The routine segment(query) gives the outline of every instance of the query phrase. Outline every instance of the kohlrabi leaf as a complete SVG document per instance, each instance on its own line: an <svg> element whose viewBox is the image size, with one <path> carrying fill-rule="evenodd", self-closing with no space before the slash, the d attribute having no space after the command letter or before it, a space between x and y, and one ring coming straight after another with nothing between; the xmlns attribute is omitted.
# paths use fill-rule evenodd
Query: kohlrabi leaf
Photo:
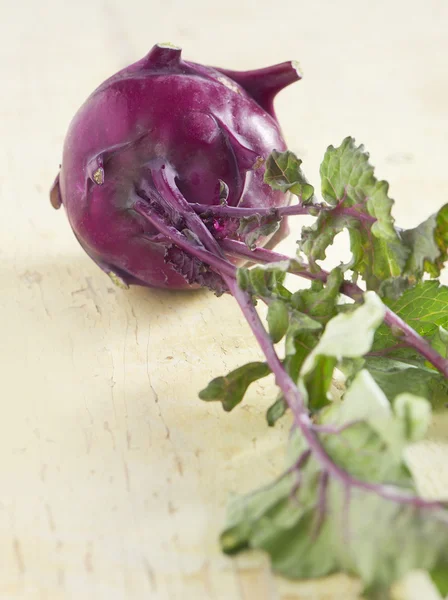
<svg viewBox="0 0 448 600"><path fill-rule="evenodd" d="M372 482L392 481L408 488L413 488L412 478L403 458L403 454L408 443L419 441L426 435L431 419L431 406L425 398L407 393L399 394L391 404L369 372L363 368L355 377L350 384L342 402L329 405L317 415L315 422L323 427L331 425L329 431L324 429L320 436L324 448L331 456L333 461L353 476L361 480ZM356 453L355 460L352 453Z"/></svg>
<svg viewBox="0 0 448 600"><path fill-rule="evenodd" d="M438 331L438 335L442 344L445 348L445 349L448 353L448 330L441 326L439 326Z"/></svg>
<svg viewBox="0 0 448 600"><path fill-rule="evenodd" d="M304 313L294 310L290 317L289 326L286 333L285 346L285 352L287 356L296 354L300 347L305 353L303 359L307 355L316 344L322 329L322 325L316 320Z"/></svg>
<svg viewBox="0 0 448 600"><path fill-rule="evenodd" d="M301 237L299 241L299 248L308 258L313 268L317 260L325 260L327 248L333 243L335 237L346 228L350 227L350 225L357 226L357 222L350 216L340 212L336 213L332 210L322 210L314 224L308 227L303 227Z"/></svg>
<svg viewBox="0 0 448 600"><path fill-rule="evenodd" d="M356 146L353 138L347 137L337 149L329 145L320 168L320 172L323 198L331 205L335 206L343 204L346 208L353 207L355 212L359 212L361 216L370 216L376 219L371 228L374 235L392 241L397 240L397 234L394 227L394 220L391 214L393 200L388 197L388 183L384 181L378 181L374 175L374 169L369 162L369 154L365 152L363 145Z"/></svg>
<svg viewBox="0 0 448 600"><path fill-rule="evenodd" d="M364 296L364 302L355 310L337 315L327 323L325 330L318 344L310 354L306 360L302 370L302 375L306 375L314 369L316 358L321 355L335 358L339 361L343 358L358 357L362 356L370 350L376 330L384 318L385 307L375 292L366 292Z"/></svg>
<svg viewBox="0 0 448 600"><path fill-rule="evenodd" d="M257 246L259 239L265 236L273 235L279 228L280 224L280 219L274 210L271 215L263 216L256 215L248 217L241 218L239 227L236 233L239 238L252 250Z"/></svg>
<svg viewBox="0 0 448 600"><path fill-rule="evenodd" d="M199 392L199 398L205 401L218 401L222 402L224 410L228 412L241 402L250 384L266 376L271 372L266 363L260 362L247 363L247 364L232 371L225 376L218 377L209 382L206 388Z"/></svg>
<svg viewBox="0 0 448 600"><path fill-rule="evenodd" d="M425 268L432 277L438 276L442 268L446 263L448 259L448 203L441 208L437 214L436 223L436 227L434 233L434 237L440 251L440 254L435 263L431 269L426 262Z"/></svg>
<svg viewBox="0 0 448 600"><path fill-rule="evenodd" d="M364 480L378 482L390 480L405 486L412 485L408 469L403 464L402 455L407 443L420 440L425 434L430 423L431 409L429 402L424 398L405 393L398 395L391 404L370 373L363 368L354 378L341 404L331 405L317 417L317 423L332 423L333 427L342 426L352 423L336 435L332 433L323 437L323 445L336 463L354 476ZM355 463L351 455L354 451L360 455ZM385 452L387 460L380 461L379 456Z"/></svg>
<svg viewBox="0 0 448 600"><path fill-rule="evenodd" d="M312 199L314 192L314 188L307 181L300 168L302 161L295 156L295 154L289 151L283 152L279 152L274 150L267 159L264 180L272 189L279 190L283 192L290 192L299 197L302 203L306 203Z"/></svg>
<svg viewBox="0 0 448 600"><path fill-rule="evenodd" d="M273 342L278 343L286 333L289 323L289 313L287 304L282 300L275 300L268 306L267 319L269 333Z"/></svg>
<svg viewBox="0 0 448 600"><path fill-rule="evenodd" d="M337 314L337 301L340 296L340 288L343 281L343 274L341 269L335 268L330 273L325 284L318 280L313 280L309 289L296 291L291 298L291 305L294 309L306 314L323 325L325 325L331 318Z"/></svg>
<svg viewBox="0 0 448 600"><path fill-rule="evenodd" d="M290 260L277 263L271 263L267 265L257 266L251 268L241 267L237 270L237 279L239 287L253 295L266 298L275 297L282 297L286 299L290 298L291 294L283 285L286 274L291 264L298 261Z"/></svg>
<svg viewBox="0 0 448 600"><path fill-rule="evenodd" d="M418 333L425 338L431 338L437 334L439 327L448 328L448 286L439 285L439 281L423 281L405 292L396 300L385 300L388 306L392 310ZM378 352L388 348L392 350L386 354L388 358L417 358L416 350L402 345L402 338L400 334L383 324L376 333L372 350Z"/></svg>
<svg viewBox="0 0 448 600"><path fill-rule="evenodd" d="M314 362L312 371L304 375L303 380L306 387L308 399L308 406L311 412L315 412L328 404L331 400L329 392L333 376L334 369L337 363L337 359L333 356L319 355L314 356Z"/></svg>
<svg viewBox="0 0 448 600"><path fill-rule="evenodd" d="M383 298L391 300L395 300L399 298L406 290L415 285L416 281L414 277L399 276L397 277L391 277L383 281L378 288L377 293Z"/></svg>
<svg viewBox="0 0 448 600"><path fill-rule="evenodd" d="M439 326L435 334L430 338L432 345L442 357L448 358L448 330L441 326Z"/></svg>
<svg viewBox="0 0 448 600"><path fill-rule="evenodd" d="M428 570L442 590L444 581L443 574L448 568L448 512L441 504L424 502L416 496L409 471L402 457L406 445L424 432L408 426L409 415L417 415L426 401L409 395L391 409L368 374L359 376L345 407L343 403L324 409L319 423L322 428L353 424L339 433L319 433L327 455L345 471L343 482L328 472L310 451L302 435L296 432L290 440L288 471L271 484L245 497L234 498L229 508L227 526L221 537L223 551L231 554L250 547L268 552L274 571L293 579L317 578L341 571L361 578L367 598L386 598L391 585L414 569ZM381 432L380 424L390 422L386 435Z"/></svg>
<svg viewBox="0 0 448 600"><path fill-rule="evenodd" d="M320 323L303 314L294 311L290 319L290 323L285 340L285 358L283 363L285 370L294 382L298 381L299 374L303 364L309 354L317 344L322 333L322 327ZM267 419L269 425L274 424L276 420L286 412L287 408L287 404L283 397L282 397L268 410ZM324 385L325 391L328 384L328 378L323 382L318 382L318 385ZM280 412L280 406L276 406L279 401L283 402L284 412Z"/></svg>
<svg viewBox="0 0 448 600"><path fill-rule="evenodd" d="M354 258L350 266L352 270L360 274L366 283L367 289L379 290L384 280L393 277L399 277L403 271L408 254L408 250L399 239L389 240L386 238L372 236L369 241L370 233L365 228L357 227L349 230L352 253Z"/></svg>
<svg viewBox="0 0 448 600"><path fill-rule="evenodd" d="M367 353L370 349L376 329L383 320L385 308L382 302L374 292L367 292L364 299L364 303L352 312L339 314L329 321L318 343L308 355L304 361L300 374L302 379L302 391L307 400L309 410L317 410L329 403L331 399L328 393L331 384L334 368L338 362L345 358L355 358L360 357Z"/></svg>
<svg viewBox="0 0 448 600"><path fill-rule="evenodd" d="M370 373L389 400L390 402L398 395L404 393L412 393L423 397L427 399L435 410L446 410L445 406L448 400L448 380L440 373L423 365L417 364L411 364L384 357L368 357L365 361L364 366Z"/></svg>
<svg viewBox="0 0 448 600"><path fill-rule="evenodd" d="M270 427L274 426L277 421L286 413L288 407L286 402L283 397L280 397L270 406L266 413L267 422Z"/></svg>
<svg viewBox="0 0 448 600"><path fill-rule="evenodd" d="M440 565L436 565L430 572L430 576L442 599L448 598L448 570L442 561Z"/></svg>
<svg viewBox="0 0 448 600"><path fill-rule="evenodd" d="M290 319L290 323L285 340L285 353L284 368L294 382L298 381L299 374L303 364L309 354L317 344L322 333L322 327L320 323L303 314L294 311L293 315ZM325 390L328 383L328 377L324 382L319 381L317 385L323 385ZM325 364L323 368L328 372Z"/></svg>
<svg viewBox="0 0 448 600"><path fill-rule="evenodd" d="M337 301L340 294L339 290L342 282L342 271L337 268L331 272L325 285L319 281L313 281L310 288L295 292L290 299L290 319L285 341L285 368L294 381L296 381L301 367L305 359L318 342L323 330L324 325L337 313ZM321 366L324 372L329 372L327 366L323 364ZM328 382L326 378L323 381L325 387Z"/></svg>
<svg viewBox="0 0 448 600"><path fill-rule="evenodd" d="M300 246L313 266L316 260L323 260L326 256L326 249L333 241L335 236L344 229L349 231L352 259L347 266L362 276L366 282L368 289L378 290L383 280L401 275L410 251L402 242L395 228L391 211L393 202L388 195L388 183L375 178L373 168L368 161L369 157L362 145L356 146L353 138L347 137L338 148L330 146L327 150L320 168L323 198L330 204L329 210L321 210L317 220L313 226L303 228Z"/></svg>
<svg viewBox="0 0 448 600"><path fill-rule="evenodd" d="M439 212L433 215L415 228L402 231L401 236L406 245L410 248L411 252L406 264L406 272L416 277L420 278L426 270L433 277L439 276L444 263L447 259L448 239L448 203L441 208Z"/></svg>
<svg viewBox="0 0 448 600"><path fill-rule="evenodd" d="M291 378L296 382L301 367L307 356L316 345L322 333L323 327L337 312L337 300L340 294L340 288L343 278L342 271L337 268L331 272L325 285L319 281L312 282L311 288L299 291L293 294L288 301L281 300L275 301L269 306L267 318L270 335L274 342L279 341L286 332L284 366ZM327 392L330 385L334 366L334 361L324 358L316 367L316 372L310 380L310 386L316 387L314 398L318 397L317 388L319 388L322 405L328 402ZM284 399L280 398L268 411L267 416L268 424L272 425L286 412L286 405ZM316 409L321 405L316 404L311 408Z"/></svg>

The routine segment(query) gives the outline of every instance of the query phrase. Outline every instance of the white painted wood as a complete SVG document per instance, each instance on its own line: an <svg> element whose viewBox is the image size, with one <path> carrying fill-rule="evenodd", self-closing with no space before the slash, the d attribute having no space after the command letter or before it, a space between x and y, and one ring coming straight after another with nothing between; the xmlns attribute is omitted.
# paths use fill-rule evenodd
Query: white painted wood
<svg viewBox="0 0 448 600"><path fill-rule="evenodd" d="M204 1L29 1L3 2L0 22L0 283L0 347L2 416L0 425L0 599L37 600L348 600L356 598L360 586L342 576L316 583L293 584L271 576L264 556L252 555L232 561L220 555L217 543L229 492L248 490L275 475L281 463L288 424L269 430L263 418L274 388L268 381L254 387L243 407L231 414L197 400L197 392L212 376L260 355L233 301L201 292L188 294L115 289L77 245L62 211L52 210L47 194L60 160L63 140L71 116L90 91L106 76L141 56L158 40L181 44L187 58L239 70L295 58L301 62L306 78L280 95L276 107L291 148L303 156L309 177L316 182L319 161L326 146L350 134L367 144L380 175L390 181L399 219L405 227L416 223L448 199L446 160L448 145L448 5L444 0L413 3L405 0L285 1ZM437 439L414 451L412 457L424 494L448 496L448 427L438 420ZM425 579L416 576L401 590L407 600L437 598ZM293 252L295 234L282 247Z"/></svg>

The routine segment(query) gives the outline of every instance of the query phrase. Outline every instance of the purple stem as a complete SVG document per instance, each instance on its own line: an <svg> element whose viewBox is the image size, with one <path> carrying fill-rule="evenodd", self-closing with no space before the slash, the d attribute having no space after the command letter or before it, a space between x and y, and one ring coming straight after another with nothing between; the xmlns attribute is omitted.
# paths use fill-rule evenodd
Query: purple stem
<svg viewBox="0 0 448 600"><path fill-rule="evenodd" d="M244 243L235 240L225 239L220 242L221 247L229 253L237 257L249 258L255 262L266 263L271 263L292 260L289 256L269 250L265 248L257 248L253 250L249 249ZM309 267L306 263L300 262L300 268L292 266L290 272L293 274L309 280L319 280L325 283L329 274L323 270L316 272L311 272ZM355 300L359 300L363 297L364 291L355 284L345 281L342 285L342 292L348 296Z"/></svg>
<svg viewBox="0 0 448 600"><path fill-rule="evenodd" d="M163 198L184 216L186 224L190 229L200 240L206 249L218 255L218 257L224 258L224 254L218 243L209 231L201 219L199 219L191 207L178 188L175 182L175 173L171 167L163 165L161 168L152 168L151 173L154 184L157 190Z"/></svg>
<svg viewBox="0 0 448 600"><path fill-rule="evenodd" d="M444 358L423 338L395 313L391 309L386 306L386 311L384 319L385 323L391 328L395 328L402 332L403 338L409 346L415 349L418 353L422 355L446 377L448 378L448 359Z"/></svg>
<svg viewBox="0 0 448 600"><path fill-rule="evenodd" d="M301 454L296 462L288 469L287 473L291 473L304 467L308 460L311 454L311 453L310 449L305 449Z"/></svg>
<svg viewBox="0 0 448 600"><path fill-rule="evenodd" d="M162 68L179 66L181 62L181 48L168 44L163 44L159 43L154 46L141 62L150 68Z"/></svg>
<svg viewBox="0 0 448 600"><path fill-rule="evenodd" d="M298 504L299 502L297 495L300 489L302 482L302 475L301 470L306 464L311 455L311 450L308 448L302 452L298 459L286 472L282 477L287 474L294 473L296 474L296 479L290 493L290 497L294 499Z"/></svg>
<svg viewBox="0 0 448 600"><path fill-rule="evenodd" d="M357 211L354 206L350 207L345 207L342 205L340 205L335 208L330 210L334 213L342 214L347 216L351 216L354 218L364 222L373 224L377 219L374 217L365 213Z"/></svg>
<svg viewBox="0 0 448 600"><path fill-rule="evenodd" d="M333 208L330 206L319 204L304 205L298 204L290 206L274 208L269 208L237 207L225 205L208 205L193 203L191 205L196 213L206 216L212 215L216 217L238 218L238 219L250 217L271 217L279 219L287 216L306 215L310 214L315 215L316 211L323 212L328 212L346 215L365 222L373 224L377 219L373 216L357 211L355 207L345 207L341 205Z"/></svg>
<svg viewBox="0 0 448 600"><path fill-rule="evenodd" d="M225 274L231 277L235 277L236 269L230 262L215 255L207 250L193 244L185 236L172 226L166 224L162 218L156 213L144 199L137 199L133 206L133 210L143 217L170 241L193 256L194 256L211 267L222 276Z"/></svg>
<svg viewBox="0 0 448 600"><path fill-rule="evenodd" d="M443 357L422 337L404 321L389 308L386 305L386 309L384 321L390 327L400 331L406 344L414 349L425 358L439 371L448 379L448 359ZM221 242L221 247L236 256L252 258L254 261L267 263L290 260L289 256L259 248L251 250L241 242L226 239ZM343 282L341 289L342 292L356 301L363 297L364 291L355 284L348 282ZM306 270L308 266L304 266L304 270L291 269L291 273L311 280L315 279L326 281L329 274L323 270L316 273L312 273Z"/></svg>
<svg viewBox="0 0 448 600"><path fill-rule="evenodd" d="M323 471L320 475L318 487L318 499L317 514L317 518L312 535L313 540L317 538L319 534L324 521L327 505L327 497L328 479L329 479L327 471Z"/></svg>
<svg viewBox="0 0 448 600"><path fill-rule="evenodd" d="M197 214L202 214L206 216L211 215L218 217L228 217L241 218L254 216L261 217L268 217L270 216L280 218L286 216L301 215L310 214L310 207L305 205L297 205L275 208L260 208L238 207L223 205L207 205L192 203L191 206ZM315 204L313 208L322 208Z"/></svg>

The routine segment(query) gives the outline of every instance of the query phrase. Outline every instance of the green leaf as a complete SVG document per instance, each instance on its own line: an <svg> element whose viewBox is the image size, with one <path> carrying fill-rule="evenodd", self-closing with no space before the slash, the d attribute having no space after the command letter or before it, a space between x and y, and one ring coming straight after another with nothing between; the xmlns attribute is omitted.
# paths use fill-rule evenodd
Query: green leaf
<svg viewBox="0 0 448 600"><path fill-rule="evenodd" d="M327 150L320 168L323 198L330 204L329 210L321 210L317 221L310 227L303 228L300 248L309 258L311 265L326 258L326 250L337 234L345 229L349 232L352 260L345 266L360 274L366 282L368 289L372 289L387 297L398 297L399 293L420 279L425 271L433 277L437 277L448 257L448 204L442 207L439 212L414 229L397 231L391 212L394 201L388 196L388 183L375 179L373 167L369 164L369 156L362 145L356 146L353 138L347 137L338 148L330 146Z"/></svg>
<svg viewBox="0 0 448 600"><path fill-rule="evenodd" d="M448 203L438 212L436 221L437 223L434 233L434 237L439 248L440 254L432 269L430 269L426 261L425 268L432 277L438 276L442 268L448 259Z"/></svg>
<svg viewBox="0 0 448 600"><path fill-rule="evenodd" d="M305 203L312 199L314 192L314 188L307 181L300 168L302 161L295 156L295 154L289 151L283 152L279 152L274 150L267 159L264 180L272 189L284 192L288 191L299 197L301 202Z"/></svg>
<svg viewBox="0 0 448 600"><path fill-rule="evenodd" d="M308 405L311 411L315 412L329 403L331 399L328 393L331 385L334 369L337 363L336 358L327 356L317 355L314 360L314 366L312 371L304 375L303 379L308 395Z"/></svg>
<svg viewBox="0 0 448 600"><path fill-rule="evenodd" d="M250 287L249 268L245 268L241 267L243 268L238 268L236 274L236 278L238 286L244 291L248 291Z"/></svg>
<svg viewBox="0 0 448 600"><path fill-rule="evenodd" d="M435 566L430 572L430 575L433 583L437 589L442 598L448 597L448 569L443 564Z"/></svg>
<svg viewBox="0 0 448 600"><path fill-rule="evenodd" d="M285 336L289 323L289 312L287 306L283 300L275 300L268 306L267 320L269 332L273 343L277 343Z"/></svg>
<svg viewBox="0 0 448 600"><path fill-rule="evenodd" d="M331 401L328 392L331 384L334 367L344 359L361 357L370 350L376 329L383 319L385 308L378 296L373 292L367 292L364 297L364 303L351 312L339 314L329 321L319 341L304 360L300 375L302 379L300 386L309 408L313 411L320 409Z"/></svg>
<svg viewBox="0 0 448 600"><path fill-rule="evenodd" d="M392 481L403 486L413 488L409 472L402 459L403 451L410 439L409 431L414 431L399 411L393 411L385 396L367 371L363 370L357 375L345 396L341 405L331 405L323 411L317 422L325 424L329 422L334 426L353 423L353 425L337 434L331 434L322 438L325 449L331 456L333 461L353 476L363 480L373 482ZM429 410L429 404L423 399L412 397L416 413L421 407L419 403L423 403L425 410ZM416 425L415 432L426 431L428 419L421 422L421 431ZM398 407L408 398L403 396L400 400ZM357 456L355 461L353 457L354 452Z"/></svg>
<svg viewBox="0 0 448 600"><path fill-rule="evenodd" d="M411 287L416 283L415 279L410 278L402 276L396 277L391 277L383 281L378 288L377 292L382 298L386 298L391 300L395 300L399 298L405 291Z"/></svg>
<svg viewBox="0 0 448 600"><path fill-rule="evenodd" d="M313 281L310 289L300 290L292 295L290 301L290 320L285 342L285 352L286 356L285 367L292 379L296 382L301 367L305 359L318 342L321 335L323 326L337 313L337 301L340 295L339 291L343 280L342 271L337 267L329 275L325 285L319 281ZM331 377L333 366L324 361L319 364L321 377L309 377L308 384L314 388L314 397L316 401L312 408L315 409L327 402L326 392L331 382ZM318 395L322 400L317 401Z"/></svg>
<svg viewBox="0 0 448 600"><path fill-rule="evenodd" d="M408 256L408 250L399 239L390 240L386 238L370 237L368 229L357 227L349 230L351 247L354 259L349 268L359 273L365 281L368 289L379 290L385 279L401 276Z"/></svg>
<svg viewBox="0 0 448 600"><path fill-rule="evenodd" d="M401 297L395 300L385 300L387 305L419 334L424 337L431 338L437 334L440 326L448 329L448 287L440 285L438 281L425 281L404 292ZM400 337L385 325L381 325L377 331L372 349L376 351L392 348L400 343ZM394 349L386 355L390 358L415 359L421 360L413 349L405 347Z"/></svg>
<svg viewBox="0 0 448 600"><path fill-rule="evenodd" d="M439 338L441 342L444 346L448 348L448 330L441 326L439 326L438 332Z"/></svg>
<svg viewBox="0 0 448 600"><path fill-rule="evenodd" d="M435 410L444 410L448 397L448 380L438 372L423 365L415 365L383 357L368 357L365 362L365 368L368 370L389 400L392 401L397 395L405 393L412 393L427 399Z"/></svg>
<svg viewBox="0 0 448 600"><path fill-rule="evenodd" d="M270 427L274 426L277 421L286 413L288 407L286 402L284 398L280 397L271 405L267 411L266 416L267 422Z"/></svg>
<svg viewBox="0 0 448 600"><path fill-rule="evenodd" d="M286 355L294 355L302 349L305 353L304 357L308 354L315 345L319 337L322 326L320 323L307 315L296 310L294 310L290 316L290 323L286 334L285 347L285 351Z"/></svg>
<svg viewBox="0 0 448 600"><path fill-rule="evenodd" d="M440 505L403 501L414 493L412 479L403 459L406 443L423 433L409 426L409 421L421 411L425 401L414 396L409 396L400 401L393 412L368 374L364 372L357 379L345 401L322 411L321 426L361 419L338 435L320 434L325 450L334 462L353 475L368 479L370 487L347 487L325 473L313 454L306 458L307 444L300 434L293 435L290 442L288 465L292 467L271 484L247 496L234 498L229 507L227 526L221 537L222 549L229 554L243 549L256 548L268 552L274 570L288 578L299 579L316 578L339 572L360 577L367 595L373 598L386 597L391 586L411 570L418 569L430 571L435 581L444 589L445 581L443 574L448 571L448 511ZM380 426L386 423L391 423L385 433Z"/></svg>
<svg viewBox="0 0 448 600"><path fill-rule="evenodd" d="M353 138L347 137L337 149L329 145L320 168L323 198L330 204L329 210L322 210L313 226L303 228L300 246L314 266L316 260L325 260L327 247L332 244L336 235L346 228L349 232L351 249L353 258L346 266L361 275L367 283L368 289L378 290L383 280L401 275L405 266L409 251L400 238L395 228L391 211L393 202L388 195L388 183L375 178L373 168L368 161L369 157L362 145L356 146Z"/></svg>
<svg viewBox="0 0 448 600"><path fill-rule="evenodd" d="M433 277L438 277L444 265L448 258L448 204L445 204L440 210L414 229L406 230L401 233L402 237L405 242L411 249L411 253L406 266L406 271L411 274L421 277L425 271Z"/></svg>
<svg viewBox="0 0 448 600"><path fill-rule="evenodd" d="M384 181L378 181L374 175L374 169L369 162L369 154L365 152L363 144L357 147L353 138L347 137L337 149L329 145L320 168L320 172L322 184L322 194L324 198L330 205L335 206L342 202L349 207L355 206L377 220L372 227L372 232L375 236L394 241L397 237L391 212L393 201L388 196L388 183Z"/></svg>
<svg viewBox="0 0 448 600"><path fill-rule="evenodd" d="M285 368L292 379L296 382L301 367L307 356L316 345L322 332L322 326L330 320L337 312L337 300L340 295L339 291L343 280L343 275L340 269L336 268L329 275L325 285L319 281L313 281L310 289L300 290L291 296L290 301L288 328L286 332L285 349L286 358L284 364ZM334 366L333 362L326 360L319 365L321 369L320 374L309 378L308 383L313 389L313 410L328 402L327 391L330 385ZM272 407L272 413L267 414L268 424L275 422L278 408L281 417L287 409L284 400ZM280 328L281 337L274 337L274 341L282 339L284 331ZM268 309L268 324L270 318ZM316 400L320 396L320 401Z"/></svg>
<svg viewBox="0 0 448 600"><path fill-rule="evenodd" d="M280 227L280 219L276 214L274 210L272 215L264 216L260 216L256 215L248 217L244 217L240 219L239 227L236 233L238 237L244 241L248 248L252 250L256 248L260 238L274 234Z"/></svg>
<svg viewBox="0 0 448 600"><path fill-rule="evenodd" d="M330 273L327 278L325 285L321 281L317 280L312 281L310 289L300 290L294 293L291 298L291 304L294 309L306 314L323 325L325 325L331 318L337 314L337 301L340 296L340 289L343 282L343 271L339 268L335 268Z"/></svg>
<svg viewBox="0 0 448 600"><path fill-rule="evenodd" d="M235 406L241 402L250 384L261 378L265 377L271 372L266 363L260 362L252 362L240 367L229 373L225 376L221 376L214 379L199 394L199 399L206 401L221 401L225 411L231 411Z"/></svg>
<svg viewBox="0 0 448 600"><path fill-rule="evenodd" d="M401 237L410 248L412 248L412 252L409 256L406 266L406 271L410 273L418 273L420 277L425 269L425 262L428 261L433 265L441 253L434 239L434 231L437 224L436 215L432 215L431 217L413 229L409 229L402 232Z"/></svg>
<svg viewBox="0 0 448 600"><path fill-rule="evenodd" d="M437 212L415 228L401 231L400 236L403 243L407 246L409 253L402 275L397 277L392 277L380 283L379 292L381 296L392 299L396 299L409 288L416 284L423 276L426 271L431 277L438 277L447 259L448 237L448 203Z"/></svg>
<svg viewBox="0 0 448 600"><path fill-rule="evenodd" d="M283 297L288 300L292 294L283 286L284 279L288 270L293 263L298 265L298 261L291 260L263 265L258 265L251 268L241 267L237 270L237 281L239 286L244 290L256 296L268 298L271 297Z"/></svg>
<svg viewBox="0 0 448 600"><path fill-rule="evenodd" d="M308 258L312 266L316 261L326 259L326 250L333 242L337 234L352 225L357 228L357 223L353 217L340 213L328 210L329 211L321 211L315 223L309 227L303 227L299 246Z"/></svg>
<svg viewBox="0 0 448 600"><path fill-rule="evenodd" d="M412 442L421 440L426 434L431 418L431 410L429 402L426 399L417 397L409 393L403 393L396 397L394 403L394 409L395 413L402 421L406 434L406 439Z"/></svg>
<svg viewBox="0 0 448 600"><path fill-rule="evenodd" d="M429 426L431 417L431 406L425 398L406 393L398 395L391 405L382 391L367 370L361 370L353 380L341 403L335 403L322 410L317 419L317 423L323 424L330 423L334 426L351 425L335 434L322 435L323 445L334 461L348 472L362 480L375 481L393 481L407 487L413 487L411 477L403 459L403 454L408 443L417 441L423 438Z"/></svg>
<svg viewBox="0 0 448 600"><path fill-rule="evenodd" d="M311 372L315 367L317 357L321 355L335 358L340 361L343 357L361 357L370 350L376 329L383 320L385 311L385 307L377 295L373 292L367 292L364 296L364 303L351 312L339 314L328 322L320 341L307 358L302 368L302 376Z"/></svg>

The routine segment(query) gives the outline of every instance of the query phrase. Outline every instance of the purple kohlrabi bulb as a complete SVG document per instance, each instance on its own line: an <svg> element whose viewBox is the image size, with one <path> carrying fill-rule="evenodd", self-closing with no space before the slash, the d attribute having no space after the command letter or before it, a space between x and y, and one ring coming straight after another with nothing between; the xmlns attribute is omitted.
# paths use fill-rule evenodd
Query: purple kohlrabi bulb
<svg viewBox="0 0 448 600"><path fill-rule="evenodd" d="M56 209L63 204L76 237L84 249L101 268L126 283L178 289L188 287L187 283L164 259L165 246L158 242L157 232L132 209L137 194L154 186L150 173L155 165L169 165L176 175L176 185L189 203L218 204L225 199L229 206L254 207L278 207L288 204L289 197L263 183L264 161L273 149L284 151L286 147L273 110L273 99L278 91L300 78L295 63L288 62L256 71L238 72L204 66L182 60L180 48L159 43L142 59L109 78L92 93L74 116L65 139L61 169L51 191L51 202ZM268 238L263 238L261 244L274 243ZM285 233L284 228L274 241L278 241ZM228 234L236 237L235 229Z"/></svg>

